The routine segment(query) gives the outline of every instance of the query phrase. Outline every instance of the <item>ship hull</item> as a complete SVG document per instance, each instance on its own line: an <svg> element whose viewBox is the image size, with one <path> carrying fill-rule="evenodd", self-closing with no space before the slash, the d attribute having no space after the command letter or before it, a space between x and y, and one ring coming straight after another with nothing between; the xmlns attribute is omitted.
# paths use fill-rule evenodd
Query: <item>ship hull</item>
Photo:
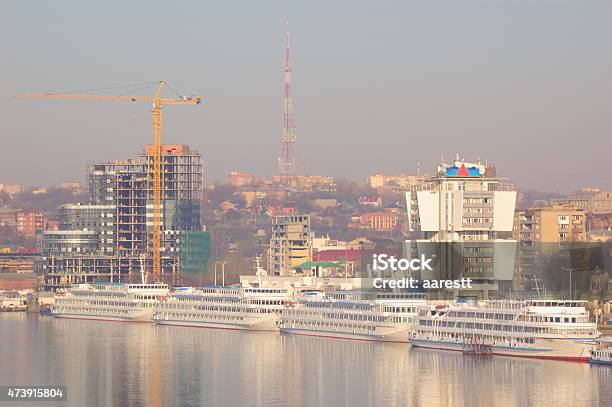
<svg viewBox="0 0 612 407"><path fill-rule="evenodd" d="M382 335L371 335L354 333L337 331L328 331L314 330L295 328L281 328L279 332L286 334L331 338L342 339L366 341L381 342L408 343L407 330L404 330Z"/></svg>
<svg viewBox="0 0 612 407"><path fill-rule="evenodd" d="M612 366L612 360L602 360L591 358L589 358L589 363L593 364L597 364L604 365Z"/></svg>
<svg viewBox="0 0 612 407"><path fill-rule="evenodd" d="M470 354L526 358L548 360L554 360L586 363L589 359L589 345L583 341L577 341L569 339L543 339L539 341L531 346L525 347L500 346L492 345L481 348L481 351L476 351L462 343L449 342L433 340L417 339L412 338L410 342L414 347L440 350L457 351Z"/></svg>
<svg viewBox="0 0 612 407"><path fill-rule="evenodd" d="M26 312L27 310L27 306L22 306L12 307L9 306L5 307L0 307L0 312Z"/></svg>
<svg viewBox="0 0 612 407"><path fill-rule="evenodd" d="M262 320L257 320L250 322L242 323L220 322L197 321L193 321L156 319L155 322L159 325L189 327L215 329L238 330L261 331L278 331L277 322L277 318L269 318Z"/></svg>
<svg viewBox="0 0 612 407"><path fill-rule="evenodd" d="M70 319L103 321L120 322L150 323L153 323L153 309L144 309L135 312L133 311L124 316L120 316L109 314L66 313L52 311L53 317L58 318Z"/></svg>

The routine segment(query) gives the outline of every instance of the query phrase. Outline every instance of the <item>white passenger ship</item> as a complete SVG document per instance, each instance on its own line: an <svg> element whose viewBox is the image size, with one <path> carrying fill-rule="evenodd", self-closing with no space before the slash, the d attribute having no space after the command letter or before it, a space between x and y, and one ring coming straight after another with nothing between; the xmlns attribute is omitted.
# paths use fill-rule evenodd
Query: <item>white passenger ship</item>
<svg viewBox="0 0 612 407"><path fill-rule="evenodd" d="M111 283L109 284L84 284L74 285L69 289L56 292L55 302L52 306L51 313L54 317L63 318L134 322L153 322L152 317L156 306L168 297L169 291L168 285L163 283L147 284Z"/></svg>
<svg viewBox="0 0 612 407"><path fill-rule="evenodd" d="M222 287L212 286L199 289L187 288L180 288L176 290L168 301L159 304L153 319L160 325L187 326L194 327L245 330L278 331L278 317L289 298L287 288L233 287Z"/></svg>
<svg viewBox="0 0 612 407"><path fill-rule="evenodd" d="M288 307L281 315L280 331L284 333L313 336L388 342L408 342L409 331L416 322L417 309L425 303L424 295L419 293L387 293L340 291L328 294L318 291L305 292L298 302Z"/></svg>
<svg viewBox="0 0 612 407"><path fill-rule="evenodd" d="M413 346L417 347L461 351L469 353L587 362L589 355L589 349L599 334L595 323L589 322L589 314L585 307L586 301L527 300L523 301L507 300L509 301L483 301L476 303L459 302L451 304L428 305L419 310L418 325L414 331L410 341Z"/></svg>
<svg viewBox="0 0 612 407"><path fill-rule="evenodd" d="M591 363L598 364L612 365L612 337L605 337L597 340L595 345L591 351L589 356L589 360Z"/></svg>
<svg viewBox="0 0 612 407"><path fill-rule="evenodd" d="M27 297L20 294L16 292L0 292L0 311L27 311L28 305Z"/></svg>

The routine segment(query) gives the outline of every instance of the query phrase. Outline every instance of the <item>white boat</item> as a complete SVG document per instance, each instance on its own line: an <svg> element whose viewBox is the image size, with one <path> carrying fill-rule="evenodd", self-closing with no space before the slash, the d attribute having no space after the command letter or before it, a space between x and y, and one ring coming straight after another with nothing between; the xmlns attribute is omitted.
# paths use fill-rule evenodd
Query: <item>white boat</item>
<svg viewBox="0 0 612 407"><path fill-rule="evenodd" d="M386 293L342 291L331 293L325 293L318 291L304 292L297 303L290 306L281 314L280 323L280 329L281 333L313 336L387 342L408 342L409 331L416 322L417 308L425 303L424 295L411 293Z"/></svg>
<svg viewBox="0 0 612 407"><path fill-rule="evenodd" d="M608 337L597 340L595 346L591 350L589 357L589 362L595 364L599 364L612 365L612 338Z"/></svg>
<svg viewBox="0 0 612 407"><path fill-rule="evenodd" d="M496 355L584 362L588 361L590 347L599 335L596 324L590 322L585 301L530 300L520 301L501 301L459 302L448 304L429 305L419 310L418 324L410 339L411 344L416 347L449 350L475 354Z"/></svg>
<svg viewBox="0 0 612 407"><path fill-rule="evenodd" d="M19 294L16 292L0 292L0 311L8 312L21 311L27 311L27 297Z"/></svg>
<svg viewBox="0 0 612 407"><path fill-rule="evenodd" d="M184 326L206 328L241 330L277 331L278 316L283 310L288 299L288 290L284 288L269 288L223 287L214 286L197 289L189 288L180 288L174 291L168 301L159 304L154 315L155 322L160 325Z"/></svg>
<svg viewBox="0 0 612 407"><path fill-rule="evenodd" d="M155 309L159 303L167 299L169 292L168 285L163 283L147 284L113 283L109 284L84 284L74 285L67 290L57 290L55 298L55 302L51 308L51 314L58 318L135 322L153 322L152 317Z"/></svg>

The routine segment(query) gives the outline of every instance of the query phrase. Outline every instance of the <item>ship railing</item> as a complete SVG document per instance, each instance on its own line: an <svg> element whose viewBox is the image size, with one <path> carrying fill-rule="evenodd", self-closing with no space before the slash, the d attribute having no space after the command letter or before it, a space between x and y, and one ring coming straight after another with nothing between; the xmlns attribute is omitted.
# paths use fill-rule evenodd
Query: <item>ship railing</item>
<svg viewBox="0 0 612 407"><path fill-rule="evenodd" d="M541 338L552 337L567 336L585 338L591 338L596 334L596 330L587 328L583 329L583 332L574 332L574 330L561 331L560 330L556 332L551 330L546 332L532 332L519 329L510 331L502 330L490 330L478 328L470 328L460 327L419 325L417 329L426 331L456 333L464 335L467 334L479 334L508 336L525 337L543 337Z"/></svg>
<svg viewBox="0 0 612 407"><path fill-rule="evenodd" d="M582 322L584 321L563 321L564 318L588 318L589 314L588 313L574 314L554 314L550 313L542 314L512 313L488 313L480 311L474 311L468 310L467 314L464 310L458 311L452 309L443 316L454 320L473 319L479 321L494 321L501 320L505 321L530 322L527 318L533 316L537 317L558 318L562 320L558 321L535 321L536 324L551 322L556 324L563 323L569 323L573 324ZM427 312L421 309L420 308L419 316L427 316ZM506 317L509 316L512 318L499 318L494 316L497 315Z"/></svg>
<svg viewBox="0 0 612 407"><path fill-rule="evenodd" d="M347 316L350 317L344 319L358 319L356 318L350 318L354 316L369 315L383 318L387 317L404 316L414 316L414 313L395 313L382 311L377 309L361 310L352 309L330 308L320 307L322 308L311 307L313 308L288 308L286 312L290 313L312 315L335 315L338 319L342 319Z"/></svg>
<svg viewBox="0 0 612 407"><path fill-rule="evenodd" d="M284 314L280 317L284 320L310 321L315 321L327 323L335 323L340 324L353 323L357 323L365 325L378 325L385 322L384 320L361 320L353 319L355 320L324 317L325 316L318 317L310 315L300 315Z"/></svg>
<svg viewBox="0 0 612 407"><path fill-rule="evenodd" d="M526 312L531 314L552 316L559 315L563 316L568 315L580 315L589 314L585 307L547 307L529 306Z"/></svg>
<svg viewBox="0 0 612 407"><path fill-rule="evenodd" d="M343 321L353 323L362 323L378 325L386 323L387 324L405 324L414 325L416 320L408 316L402 317L395 315L386 317L382 316L371 316L371 318L340 318L336 315L310 314L297 314L288 312L283 314L283 318L290 318L304 320L315 320L333 322ZM397 321L398 318L406 319L406 321Z"/></svg>
<svg viewBox="0 0 612 407"><path fill-rule="evenodd" d="M538 327L560 329L569 329L592 328L596 324L589 322L544 322L520 320L500 320L469 317L448 317L444 318L434 319L434 321L442 320L447 321L450 323L455 322L481 324L492 324L505 326L522 327Z"/></svg>

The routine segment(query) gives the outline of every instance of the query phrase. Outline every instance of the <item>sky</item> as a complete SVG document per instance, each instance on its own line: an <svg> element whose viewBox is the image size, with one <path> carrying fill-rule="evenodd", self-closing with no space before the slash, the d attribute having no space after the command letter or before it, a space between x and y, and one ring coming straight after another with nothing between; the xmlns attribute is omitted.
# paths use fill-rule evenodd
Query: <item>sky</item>
<svg viewBox="0 0 612 407"><path fill-rule="evenodd" d="M151 109L146 103L79 101L22 100L13 97L19 93L61 92L163 80L184 95L201 95L205 102L198 106L169 106L164 111L162 142L188 144L204 155L206 182L226 179L230 170L250 171L260 176L275 175L281 147L284 36L285 22L288 18L291 30L298 174L304 161L307 173L364 181L371 173L416 173L418 162L422 171L432 174L441 157L452 160L457 152L467 160L485 159L497 166L498 174L522 187L564 194L588 185L612 188L612 2L563 0L331 1L180 1L117 1L89 2L60 0L39 2L5 1L0 19L0 182L45 185L84 180L87 163L135 157L152 138Z"/></svg>

